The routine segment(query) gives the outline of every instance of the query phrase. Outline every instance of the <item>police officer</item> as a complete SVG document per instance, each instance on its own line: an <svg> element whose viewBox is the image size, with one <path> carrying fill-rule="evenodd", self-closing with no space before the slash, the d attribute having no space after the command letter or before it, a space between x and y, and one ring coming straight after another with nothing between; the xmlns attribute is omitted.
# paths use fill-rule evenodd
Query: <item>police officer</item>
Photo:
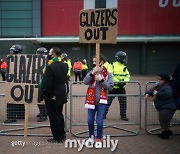
<svg viewBox="0 0 180 154"><path fill-rule="evenodd" d="M68 71L67 78L68 76L68 81L70 81L71 72L72 66L70 59L69 59L67 54L66 53L62 53L61 56L61 58L65 64L66 62L68 66Z"/></svg>
<svg viewBox="0 0 180 154"><path fill-rule="evenodd" d="M12 45L12 47L10 49L10 54L22 54L22 46L20 45Z"/></svg>
<svg viewBox="0 0 180 154"><path fill-rule="evenodd" d="M8 103L7 106L7 120L4 121L4 123L11 123L16 122L16 119L24 119L25 111L24 104L16 104ZM10 54L22 54L22 46L20 45L12 45L12 47L10 49Z"/></svg>
<svg viewBox="0 0 180 154"><path fill-rule="evenodd" d="M43 121L47 120L47 112L45 104L40 104L41 101L43 101L42 92L42 87L40 83L39 82L38 91L38 104L39 112L40 112L36 117L39 119L36 121L40 122L44 122ZM36 54L43 55L47 55L48 53L47 49L43 47L41 47L37 49Z"/></svg>
<svg viewBox="0 0 180 154"><path fill-rule="evenodd" d="M62 53L61 56L62 61L68 65L68 69L67 78L66 86L67 94L68 97L69 89L69 82L67 81L70 81L71 69L72 67L70 59L69 59L67 54L66 53Z"/></svg>
<svg viewBox="0 0 180 154"><path fill-rule="evenodd" d="M107 70L113 74L113 76L114 86L112 91L108 94L126 94L125 86L126 84L130 79L130 75L128 70L126 66L127 58L127 56L125 52L123 51L118 51L115 55L116 60L113 63L111 67ZM126 115L127 106L126 104L126 100L127 100L126 96L118 96L118 100L120 105L120 115L122 120L128 121L128 119ZM108 103L105 110L104 119L106 119L106 116L113 100L116 97L114 96L109 96L108 99Z"/></svg>
<svg viewBox="0 0 180 154"><path fill-rule="evenodd" d="M86 76L88 71L88 67L86 59L83 59L82 64L82 80L83 80L85 76Z"/></svg>

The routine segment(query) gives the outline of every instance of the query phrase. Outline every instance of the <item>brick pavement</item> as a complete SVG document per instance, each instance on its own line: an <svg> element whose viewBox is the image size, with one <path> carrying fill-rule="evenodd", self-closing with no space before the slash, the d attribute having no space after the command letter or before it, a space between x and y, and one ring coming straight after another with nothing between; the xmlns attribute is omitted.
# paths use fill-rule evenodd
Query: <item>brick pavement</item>
<svg viewBox="0 0 180 154"><path fill-rule="evenodd" d="M140 134L137 136L132 137L128 137L110 138L113 139L118 139L118 145L116 149L113 153L130 154L162 154L179 154L180 148L180 136L174 135L171 136L169 140L163 140L154 135L151 135L147 134L142 130ZM48 144L46 141L47 137L27 137L27 138L15 136L0 136L1 140L0 141L1 148L0 153L11 153L15 154L24 153L29 154L44 153L42 154L51 153L67 153L69 154L78 153L78 148L65 148L65 144ZM102 153L106 154L111 153L111 148L95 149L93 148L89 149L86 147L80 152L83 153L94 153L94 154L98 153ZM21 145L14 145L13 147L13 141L17 141L26 142L26 144L24 147ZM70 133L67 133L67 138L74 139L78 139L74 137L70 134ZM40 144L39 146L37 145Z"/></svg>
<svg viewBox="0 0 180 154"><path fill-rule="evenodd" d="M180 150L180 135L172 135L169 140L163 140L159 138L155 135L151 135L146 133L143 126L143 121L142 124L142 130L141 130L139 135L135 136L123 137L116 137L110 138L114 140L118 139L118 145L116 149L113 153L128 154L152 154L150 153L157 154L168 154L172 153L174 154L178 154ZM51 153L64 153L71 154L78 153L78 148L65 148L65 144L50 144L46 142L47 137L39 137L27 136L29 137L25 138L22 136L0 136L0 154L9 153L17 154L24 153L29 154L44 153L42 154ZM111 148L106 148L100 149L90 148L84 147L81 152L82 153L95 153L93 154L99 153L108 154L106 153L111 153ZM135 76L131 79L138 81L143 85L148 81L153 80L156 78L154 77L145 77ZM41 129L36 129L35 131L36 133L40 133L44 132L48 134L49 132L50 134L49 128L45 128ZM82 142L83 138L77 138L72 135L68 132L67 133L67 138L70 139L78 139ZM0 125L0 130L4 129L5 128ZM180 131L180 127L178 125L177 129ZM18 145L14 145L16 141ZM25 145L24 146L21 144L25 143Z"/></svg>

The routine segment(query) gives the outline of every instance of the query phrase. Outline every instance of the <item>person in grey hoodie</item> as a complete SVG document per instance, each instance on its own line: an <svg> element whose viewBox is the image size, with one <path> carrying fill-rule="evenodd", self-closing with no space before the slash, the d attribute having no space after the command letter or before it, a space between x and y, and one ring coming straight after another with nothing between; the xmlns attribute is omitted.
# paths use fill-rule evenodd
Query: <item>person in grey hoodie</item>
<svg viewBox="0 0 180 154"><path fill-rule="evenodd" d="M89 134L89 138L86 142L85 144L87 145L94 144L95 141L95 147L98 148L102 148L103 125L103 117L105 110L107 102L108 95L108 91L111 91L113 88L114 83L113 82L112 76L103 65L105 61L104 57L102 54L100 57L100 66L98 66L94 67L91 71L87 73L86 77L84 79L84 83L89 86L87 90L86 95L85 108L88 108L88 122ZM97 135L95 140L94 128L94 124L95 114L96 115L97 131ZM93 64L97 63L96 62L96 58L93 58Z"/></svg>
<svg viewBox="0 0 180 154"><path fill-rule="evenodd" d="M175 101L173 95L173 90L170 85L170 78L168 74L164 73L161 73L157 75L157 79L159 83L159 84L150 90L145 93L145 96L147 100L149 97L153 97L154 101L154 103L155 107L159 113L159 120L162 131L158 136L163 139L168 139L172 132L173 131L169 130L171 120L177 108L176 109Z"/></svg>

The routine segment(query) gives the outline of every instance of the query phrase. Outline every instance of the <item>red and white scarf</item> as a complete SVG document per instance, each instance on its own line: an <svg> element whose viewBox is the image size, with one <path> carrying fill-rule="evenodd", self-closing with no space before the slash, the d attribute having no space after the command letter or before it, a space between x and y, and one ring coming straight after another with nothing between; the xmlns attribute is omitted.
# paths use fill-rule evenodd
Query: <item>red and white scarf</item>
<svg viewBox="0 0 180 154"><path fill-rule="evenodd" d="M94 109L95 109L96 99L96 86L95 75L93 75L92 81L91 81L86 93L85 106L85 108ZM107 104L107 90L102 86L104 85L101 85L100 98L100 102L98 103ZM103 65L102 72L102 76L104 80L107 80L108 76L108 74L107 70Z"/></svg>

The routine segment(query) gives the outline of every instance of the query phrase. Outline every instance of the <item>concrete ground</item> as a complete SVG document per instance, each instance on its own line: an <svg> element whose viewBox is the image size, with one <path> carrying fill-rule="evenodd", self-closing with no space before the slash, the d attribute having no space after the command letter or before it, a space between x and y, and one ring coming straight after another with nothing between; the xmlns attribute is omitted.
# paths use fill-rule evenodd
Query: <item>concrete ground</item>
<svg viewBox="0 0 180 154"><path fill-rule="evenodd" d="M29 137L10 135L6 136L5 134L6 132L2 135L0 135L0 154L9 153L18 154L22 153L31 154L41 153L45 154L54 153L64 153L71 154L79 152L89 154L87 153L92 153L96 154L101 153L106 154L110 153L131 154L171 154L171 153L175 154L179 154L180 148L180 135L173 135L167 140L160 139L157 135L151 135L145 131L144 122L144 118L145 108L144 110L145 103L143 98L142 101L142 117L141 129L138 135L132 136L109 137L111 141L109 145L109 138L104 139L104 146L108 146L101 149L90 148L84 147L82 150L77 143L77 148L73 143L74 147L66 147L65 143L58 144L48 143L46 140L51 137L27 136ZM0 115L0 130L1 134L3 134L2 131L3 130L18 128L23 128L23 126L11 126L3 125L3 121L6 118L5 113L3 108L5 108L4 102L0 99L1 104ZM132 76L131 81L137 81L141 84L142 94L144 93L145 82L149 81L156 80L156 77L152 76ZM29 129L29 134L33 133L38 135L41 134L51 135L49 127L41 127L43 128ZM85 138L79 138L74 136L69 132L67 132L67 139L71 139L71 141L82 143ZM31 116L30 120L37 124L35 116ZM180 127L176 126L173 130L175 132L180 132ZM76 88L76 92L80 94L83 88ZM34 114L35 115L39 112L35 108L30 115ZM69 128L69 104L68 107L68 117L67 128ZM13 134L23 134L23 130L19 130ZM118 142L117 147L113 149L113 145L112 142ZM129 85L128 90L130 91L137 90ZM40 125L48 125L49 121L44 122ZM106 132L113 133L114 129L111 129ZM23 120L20 120L16 123L23 124ZM76 112L73 116L80 115ZM0 90L5 87L0 86ZM71 80L75 79L72 76Z"/></svg>

